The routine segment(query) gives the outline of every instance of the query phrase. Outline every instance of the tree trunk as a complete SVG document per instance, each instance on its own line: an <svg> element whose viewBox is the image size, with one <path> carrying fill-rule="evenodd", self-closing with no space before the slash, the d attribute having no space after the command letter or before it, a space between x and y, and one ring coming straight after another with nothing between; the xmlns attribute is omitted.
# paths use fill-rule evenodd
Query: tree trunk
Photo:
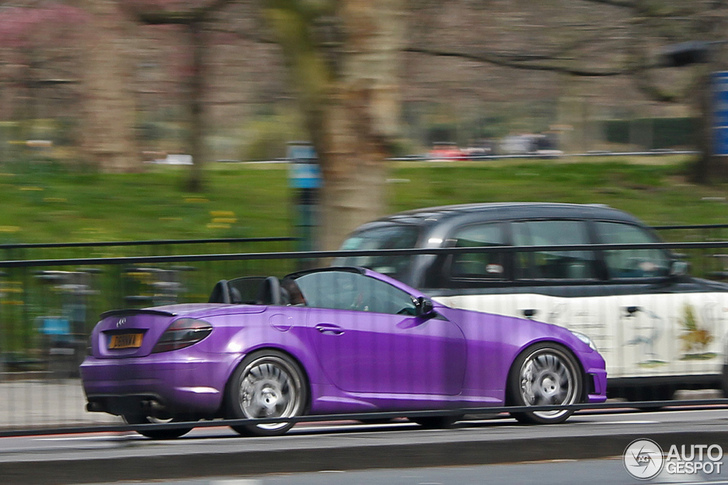
<svg viewBox="0 0 728 485"><path fill-rule="evenodd" d="M288 60L290 75L296 88L312 141L318 153L323 179L321 198L321 226L318 232L318 246L322 249L336 249L350 231L362 223L386 213L386 195L384 187L392 142L399 129L399 71L405 32L405 0L343 0L331 3L332 8L322 28L322 16L315 17L303 10L299 1L275 0L268 6L268 16Z"/></svg>
<svg viewBox="0 0 728 485"><path fill-rule="evenodd" d="M192 22L189 26L190 41L192 46L192 73L189 78L190 139L189 148L193 161L187 185L188 190L199 193L203 188L203 167L205 154L204 133L204 107L205 63L204 59L206 47L204 30L201 22Z"/></svg>
<svg viewBox="0 0 728 485"><path fill-rule="evenodd" d="M399 92L399 68L405 33L405 6L403 0L342 0L339 11L344 31L343 46L339 52L347 55L340 60L341 65L339 74L332 84L331 105L328 111L327 136L320 140L324 181L322 197L322 214L321 243L323 249L336 249L348 233L359 225L386 213L387 196L385 189L387 158L391 156L391 145L399 130L400 101Z"/></svg>
<svg viewBox="0 0 728 485"><path fill-rule="evenodd" d="M205 30L205 23L211 20L213 14L234 1L231 0L208 0L204 1L184 2L140 2L130 7L130 11L138 21L148 25L181 25L186 27L189 38L189 47L192 54L191 71L187 81L188 113L189 140L188 149L193 161L186 185L187 190L198 192L203 190L204 180L203 168L207 153L204 138L205 117L204 102L207 68L205 60L208 54L208 40ZM116 0L120 5L124 5L123 0Z"/></svg>
<svg viewBox="0 0 728 485"><path fill-rule="evenodd" d="M381 216L386 210L387 195L385 189L387 151L383 141L371 134L371 122L365 114L366 105L358 105L353 98L348 101L338 100L327 112L325 138L318 148L322 164L323 184L321 196L321 225L318 232L318 242L321 249L336 249L348 233L359 225ZM346 93L347 98L357 93Z"/></svg>
<svg viewBox="0 0 728 485"><path fill-rule="evenodd" d="M83 0L78 3L89 13L89 18L85 25L84 38L86 56L83 77L83 90L84 116L82 132L82 146L85 160L100 170L108 172L128 172L140 170L141 160L135 139L135 101L132 48L129 44L133 38L131 32L132 24L113 0Z"/></svg>

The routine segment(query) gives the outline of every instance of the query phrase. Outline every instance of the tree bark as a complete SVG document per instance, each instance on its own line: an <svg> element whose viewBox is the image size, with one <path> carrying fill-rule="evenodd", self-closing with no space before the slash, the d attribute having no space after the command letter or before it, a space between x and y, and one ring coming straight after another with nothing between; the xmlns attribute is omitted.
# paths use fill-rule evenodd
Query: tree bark
<svg viewBox="0 0 728 485"><path fill-rule="evenodd" d="M129 5L117 0L119 4L125 6L138 21L148 25L181 25L186 27L189 38L189 44L191 52L191 73L187 81L189 141L188 147L193 160L187 183L187 189L193 192L198 192L204 189L204 178L203 169L207 153L204 136L205 118L204 100L206 85L207 66L205 60L208 49L207 36L205 30L205 23L211 20L212 15L228 5L235 0L224 0L192 1L185 5L177 5L171 2L167 5L162 4L138 2Z"/></svg>
<svg viewBox="0 0 728 485"><path fill-rule="evenodd" d="M200 22L192 22L189 26L192 48L192 74L189 79L190 137L190 153L193 159L187 185L188 190L199 193L203 188L203 168L205 157L204 124L204 110L205 64L204 60L206 48L205 35L203 27Z"/></svg>
<svg viewBox="0 0 728 485"><path fill-rule="evenodd" d="M311 139L318 153L323 179L321 198L321 222L317 244L320 249L336 249L350 231L362 223L383 215L386 207L385 180L392 142L399 129L399 72L405 33L405 0L343 0L329 3L330 10L313 14L302 9L300 2L285 0L275 0L267 8L268 17L286 56L292 81L297 90Z"/></svg>
<svg viewBox="0 0 728 485"><path fill-rule="evenodd" d="M131 172L141 169L141 158L135 141L135 96L133 79L132 30L133 25L112 0L82 0L78 2L90 16L84 27L84 41L86 48L85 68L83 72L83 88L84 118L82 136L82 151L87 162L105 172Z"/></svg>

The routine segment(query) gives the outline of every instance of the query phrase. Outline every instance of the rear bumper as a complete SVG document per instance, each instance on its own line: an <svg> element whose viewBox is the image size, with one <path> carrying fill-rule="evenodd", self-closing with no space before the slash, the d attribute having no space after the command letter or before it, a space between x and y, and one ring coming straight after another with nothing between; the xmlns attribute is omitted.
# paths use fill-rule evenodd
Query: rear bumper
<svg viewBox="0 0 728 485"><path fill-rule="evenodd" d="M192 417L214 416L222 405L227 380L234 367L236 355L222 355L216 360L191 358L187 355L177 355L171 353L137 359L100 359L89 356L80 367L84 390L88 399L87 410L97 412L105 412L118 415L141 412L146 415L164 417L172 415L182 415Z"/></svg>

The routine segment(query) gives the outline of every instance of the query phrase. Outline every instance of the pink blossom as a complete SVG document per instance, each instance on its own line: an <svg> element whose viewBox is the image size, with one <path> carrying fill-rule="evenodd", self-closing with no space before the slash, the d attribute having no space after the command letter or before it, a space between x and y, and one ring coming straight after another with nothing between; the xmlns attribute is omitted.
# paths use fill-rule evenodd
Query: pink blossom
<svg viewBox="0 0 728 485"><path fill-rule="evenodd" d="M80 24L86 21L89 16L82 10L71 6L60 4L48 4L42 7L18 7L0 8L0 47L22 48L45 42L50 37L68 36Z"/></svg>

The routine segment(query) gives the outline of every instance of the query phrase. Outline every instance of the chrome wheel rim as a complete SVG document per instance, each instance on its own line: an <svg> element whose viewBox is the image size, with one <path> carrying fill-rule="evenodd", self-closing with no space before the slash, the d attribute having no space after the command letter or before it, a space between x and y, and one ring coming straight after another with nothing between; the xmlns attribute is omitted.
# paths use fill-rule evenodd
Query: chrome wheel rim
<svg viewBox="0 0 728 485"><path fill-rule="evenodd" d="M297 379L295 371L284 361L276 357L263 357L250 363L244 371L240 386L239 397L240 408L246 418L252 419L286 417L292 417L300 412L300 398L301 386ZM286 422L276 423L258 424L259 429L276 430L290 425Z"/></svg>
<svg viewBox="0 0 728 485"><path fill-rule="evenodd" d="M526 406L550 405L564 405L576 403L579 384L576 381L578 373L570 359L560 351L553 349L541 349L528 356L521 367L520 376L520 390L523 401ZM568 410L555 410L553 411L535 411L534 414L545 418L557 418L569 412Z"/></svg>

